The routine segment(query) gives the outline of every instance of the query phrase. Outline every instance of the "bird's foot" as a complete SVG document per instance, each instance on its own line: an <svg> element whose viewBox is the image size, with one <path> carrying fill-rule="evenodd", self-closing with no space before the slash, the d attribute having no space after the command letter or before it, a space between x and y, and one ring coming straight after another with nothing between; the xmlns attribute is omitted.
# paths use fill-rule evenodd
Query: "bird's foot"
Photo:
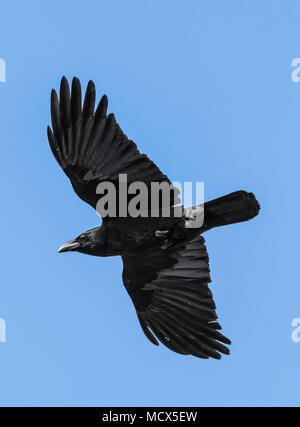
<svg viewBox="0 0 300 427"><path fill-rule="evenodd" d="M173 245L173 241L171 240L165 240L164 243L160 248L164 250L172 246Z"/></svg>
<svg viewBox="0 0 300 427"><path fill-rule="evenodd" d="M159 230L157 231L155 231L155 236L158 237L166 237L168 235L169 231L167 230L163 231Z"/></svg>

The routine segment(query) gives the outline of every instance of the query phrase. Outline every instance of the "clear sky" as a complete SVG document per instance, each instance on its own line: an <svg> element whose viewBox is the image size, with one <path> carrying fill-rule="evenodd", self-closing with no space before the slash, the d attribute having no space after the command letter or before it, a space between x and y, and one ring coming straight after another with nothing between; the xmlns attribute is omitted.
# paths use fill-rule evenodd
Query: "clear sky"
<svg viewBox="0 0 300 427"><path fill-rule="evenodd" d="M254 0L201 1L197 0L58 1L44 2L30 0L2 2L0 21L0 57L6 60L7 83L0 83L1 199L1 246L0 318L6 321L7 343L0 343L0 405L157 405L299 405L300 344L291 340L293 318L300 318L299 244L300 83L293 83L291 61L300 56L300 1ZM254 192L261 204L261 215L253 221L211 231L205 236L211 261L213 291L224 334L232 339L231 355L219 361L180 356L161 346L157 348L144 337L121 279L122 264L119 258L94 258L79 254L57 254L58 247L83 231L97 225L99 220L95 212L77 197L51 154L46 137L46 127L50 121L49 98L52 87L57 89L62 75L80 77L84 86L90 78L95 81L98 97L107 93L111 107L123 129L160 167L174 181L204 181L206 201L242 188Z"/></svg>

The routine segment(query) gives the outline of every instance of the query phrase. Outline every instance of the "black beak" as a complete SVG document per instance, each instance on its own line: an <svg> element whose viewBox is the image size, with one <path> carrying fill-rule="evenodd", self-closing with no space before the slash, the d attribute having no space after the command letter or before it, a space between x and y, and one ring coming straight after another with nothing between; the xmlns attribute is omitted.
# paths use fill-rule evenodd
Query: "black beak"
<svg viewBox="0 0 300 427"><path fill-rule="evenodd" d="M70 251L74 251L81 246L80 245L76 240L71 240L62 246L58 249L58 253L66 252Z"/></svg>

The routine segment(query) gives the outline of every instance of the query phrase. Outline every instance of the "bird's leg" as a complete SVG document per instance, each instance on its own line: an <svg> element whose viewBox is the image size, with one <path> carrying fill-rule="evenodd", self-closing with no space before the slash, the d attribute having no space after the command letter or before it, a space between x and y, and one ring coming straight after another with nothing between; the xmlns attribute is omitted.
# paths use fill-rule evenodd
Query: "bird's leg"
<svg viewBox="0 0 300 427"><path fill-rule="evenodd" d="M156 231L155 232L155 236L158 237L166 237L169 233L169 231L167 230L164 231L158 230Z"/></svg>
<svg viewBox="0 0 300 427"><path fill-rule="evenodd" d="M170 230L158 230L156 231L155 232L155 236L159 238L164 237L165 239L162 244L161 249L166 249L171 246L172 246L173 242L173 240L168 240L168 235L170 235Z"/></svg>

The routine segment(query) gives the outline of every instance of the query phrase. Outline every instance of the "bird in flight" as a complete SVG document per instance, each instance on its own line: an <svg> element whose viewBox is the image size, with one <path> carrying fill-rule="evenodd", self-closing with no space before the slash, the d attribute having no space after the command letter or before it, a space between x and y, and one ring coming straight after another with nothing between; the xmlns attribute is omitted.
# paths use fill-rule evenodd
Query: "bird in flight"
<svg viewBox="0 0 300 427"><path fill-rule="evenodd" d="M204 219L199 227L189 227L190 221L197 209L203 209L203 205L190 209L182 208L182 215L135 217L117 214L104 216L101 225L83 233L60 248L59 252L75 251L96 256L121 256L123 263L123 283L134 305L140 325L144 333L153 344L159 345L159 341L174 352L206 359L210 358L221 359L221 353L230 354L227 345L232 343L220 331L222 326L217 322L216 307L209 286L210 278L209 259L202 234L212 228L248 220L256 216L260 207L254 195L245 191L237 191L230 194L205 203L204 208ZM73 78L71 91L67 80L64 76L61 81L59 99L54 89L51 94L51 108L52 130L48 125L48 138L53 155L71 182L74 190L81 199L96 209L100 197L97 190L99 184L106 182L114 184L118 195L121 191L118 182L119 175L126 175L128 185L135 182L142 182L149 190L153 182L171 184L167 176L144 154L140 153L135 143L127 138L116 121L114 114L107 114L108 100L104 94L95 110L96 91L94 83L89 81L82 106L82 93L79 78ZM167 203L173 207L176 203L176 188Z"/></svg>

